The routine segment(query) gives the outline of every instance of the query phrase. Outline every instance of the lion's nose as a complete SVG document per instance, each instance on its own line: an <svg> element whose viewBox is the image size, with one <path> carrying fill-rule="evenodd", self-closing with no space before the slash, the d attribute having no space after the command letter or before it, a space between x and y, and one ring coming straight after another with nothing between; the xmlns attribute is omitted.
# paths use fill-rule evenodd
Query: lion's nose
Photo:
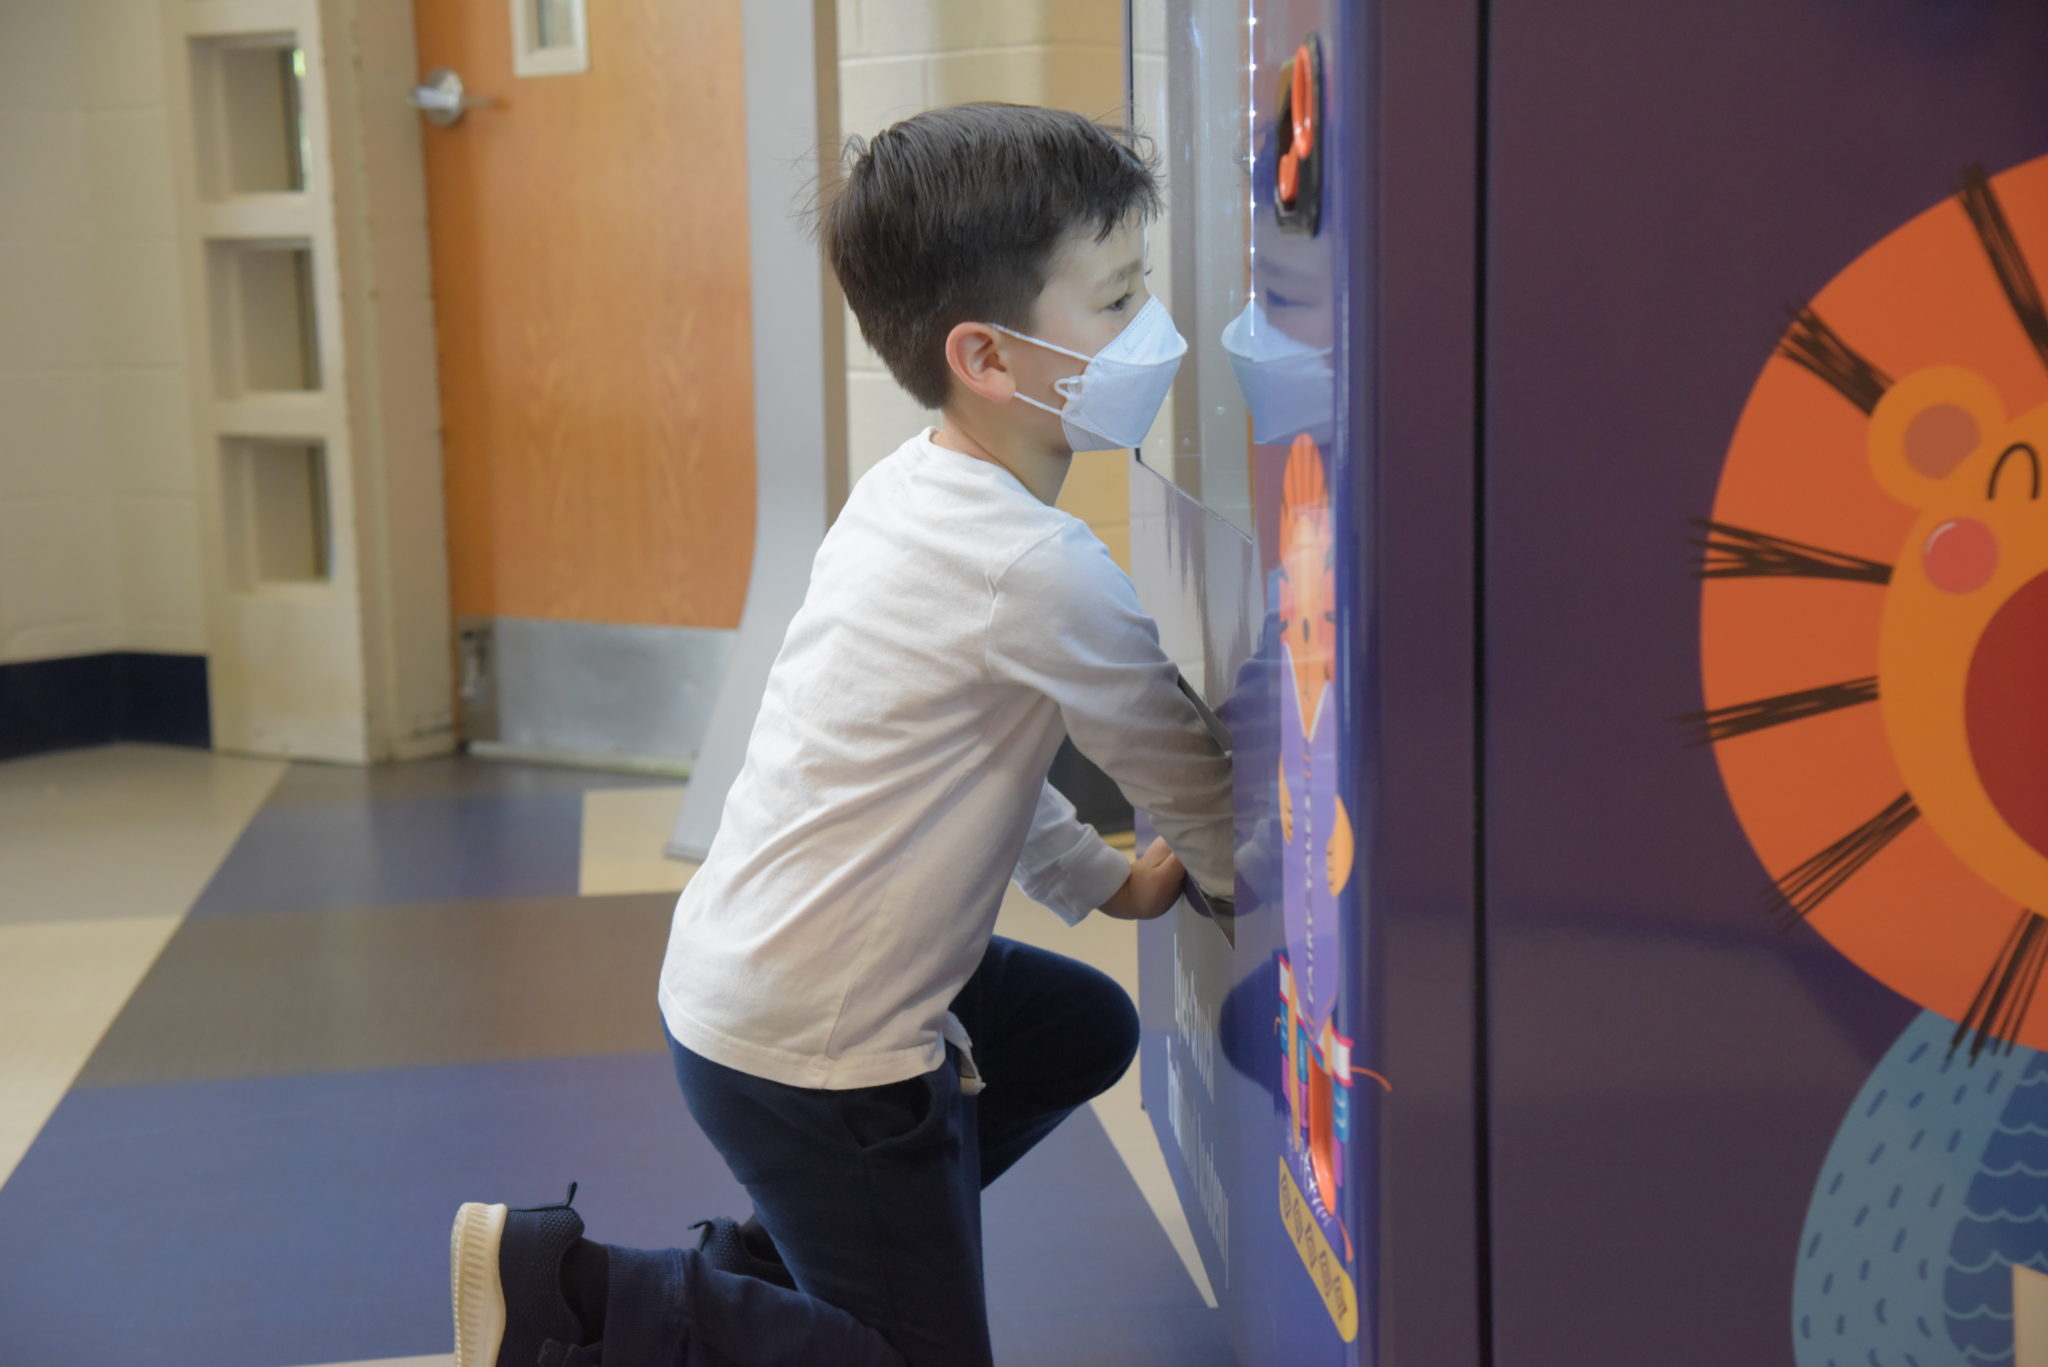
<svg viewBox="0 0 2048 1367"><path fill-rule="evenodd" d="M1981 588L1991 579L1997 568L1999 551L1996 536L1986 524L1976 519L1964 518L1944 522L1932 531L1923 549L1922 558L1929 581L1938 589L1951 594L1966 594Z"/></svg>

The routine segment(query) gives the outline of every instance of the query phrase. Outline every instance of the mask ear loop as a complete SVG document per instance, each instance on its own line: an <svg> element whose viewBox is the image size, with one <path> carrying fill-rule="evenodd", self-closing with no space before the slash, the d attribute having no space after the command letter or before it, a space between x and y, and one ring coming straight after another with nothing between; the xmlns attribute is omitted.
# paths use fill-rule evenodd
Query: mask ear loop
<svg viewBox="0 0 2048 1367"><path fill-rule="evenodd" d="M1094 356L1078 352L997 324L983 324L991 329L1008 335L1016 339L1045 348L1084 362L1092 361Z"/></svg>
<svg viewBox="0 0 2048 1367"><path fill-rule="evenodd" d="M1055 408L1044 402L1033 398L1019 391L1014 394L1018 400L1055 416L1063 416L1063 410Z"/></svg>
<svg viewBox="0 0 2048 1367"><path fill-rule="evenodd" d="M983 325L1019 340L1068 356L1084 363L1084 372L1054 381L1053 390L1070 404L1073 400L1085 373L1085 365L1093 362L1093 357L997 324L988 323ZM1064 410L1028 396L1019 389L1015 396L1021 401L1050 414L1062 417Z"/></svg>

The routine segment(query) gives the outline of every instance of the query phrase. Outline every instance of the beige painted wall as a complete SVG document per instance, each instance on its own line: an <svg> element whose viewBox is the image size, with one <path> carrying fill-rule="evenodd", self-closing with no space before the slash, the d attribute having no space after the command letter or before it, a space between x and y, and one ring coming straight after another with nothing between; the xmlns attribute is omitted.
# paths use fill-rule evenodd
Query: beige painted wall
<svg viewBox="0 0 2048 1367"><path fill-rule="evenodd" d="M844 134L867 136L924 109L979 99L1064 107L1098 117L1120 118L1124 99L1122 6L1098 0L1020 0L1005 4L962 3L958 0L838 0L841 122ZM846 315L848 465L851 481L935 418L901 390L860 336L851 314ZM1059 503L1094 527L1122 564L1128 564L1128 487L1124 453L1106 452L1080 455Z"/></svg>
<svg viewBox="0 0 2048 1367"><path fill-rule="evenodd" d="M207 6L182 0L0 0L0 471L0 664L130 650L207 655L217 747L358 761L447 749L450 692L432 337L415 116L398 98L412 79L411 0L249 0ZM227 197L197 169L193 52L186 39L298 32L314 64L306 82L312 175L307 193ZM221 437L324 442L331 580L243 586L229 581ZM305 393L231 392L214 377L227 276L210 265L215 247L311 239L321 389ZM316 59L329 35L346 48L330 73ZM259 359L276 349L265 335L249 347Z"/></svg>
<svg viewBox="0 0 2048 1367"><path fill-rule="evenodd" d="M160 0L0 0L0 286L0 663L123 650L196 653L206 649L197 495L186 397L185 342L161 55Z"/></svg>

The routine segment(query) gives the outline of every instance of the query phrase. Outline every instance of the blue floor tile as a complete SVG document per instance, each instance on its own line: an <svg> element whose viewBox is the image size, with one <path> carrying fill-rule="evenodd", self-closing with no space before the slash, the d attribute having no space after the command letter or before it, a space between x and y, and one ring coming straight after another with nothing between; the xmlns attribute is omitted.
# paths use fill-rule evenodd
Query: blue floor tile
<svg viewBox="0 0 2048 1367"><path fill-rule="evenodd" d="M78 1090L68 1096L0 1195L0 1315L7 1361L122 1364L126 1367L277 1367L448 1351L446 1237L454 1206L468 1198L534 1205L557 1200L572 1177L593 1238L654 1247L686 1240L689 1220L746 1209L743 1197L687 1116L664 1054ZM1014 1367L1228 1366L1220 1335L1091 1113L1082 1111L990 1193L986 1223L991 1310L1001 1361Z"/></svg>
<svg viewBox="0 0 2048 1367"><path fill-rule="evenodd" d="M253 914L496 897L575 895L580 883L582 794L557 792L361 800L272 802L258 813L195 906L193 915Z"/></svg>
<svg viewBox="0 0 2048 1367"><path fill-rule="evenodd" d="M0 1311L9 1361L123 1364L127 1367L274 1367L449 1351L446 1246L454 1208L466 1198L534 1205L559 1200L571 1178L584 1183L577 1207L603 1236L621 1242L674 1243L690 1220L741 1207L742 1197L685 1113L665 1054L73 1091L0 1194Z"/></svg>
<svg viewBox="0 0 2048 1367"><path fill-rule="evenodd" d="M991 1327L998 1367L1236 1367L1219 1314L1208 1309L1092 1111L1084 1107L984 1195L984 1242Z"/></svg>

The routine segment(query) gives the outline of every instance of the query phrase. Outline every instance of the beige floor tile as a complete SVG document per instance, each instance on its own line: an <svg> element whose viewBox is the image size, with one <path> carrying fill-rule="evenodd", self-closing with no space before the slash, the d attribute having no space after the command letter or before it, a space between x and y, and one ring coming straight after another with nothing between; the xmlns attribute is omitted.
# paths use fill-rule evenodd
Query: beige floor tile
<svg viewBox="0 0 2048 1367"><path fill-rule="evenodd" d="M115 745L0 762L0 924L181 915L189 909L286 769L280 762L218 756L205 751L141 745Z"/></svg>
<svg viewBox="0 0 2048 1367"><path fill-rule="evenodd" d="M279 762L233 758L173 747L118 745L0 762L0 1184L5 1182L145 974L287 767Z"/></svg>
<svg viewBox="0 0 2048 1367"><path fill-rule="evenodd" d="M1134 996L1137 992L1137 924L1094 913L1070 927L1051 911L1031 901L1013 884L1007 890L994 932L1002 936L1080 960L1108 974Z"/></svg>
<svg viewBox="0 0 2048 1367"><path fill-rule="evenodd" d="M100 918L67 923L0 925L0 1184L4 1184L182 918L179 914L134 918Z"/></svg>
<svg viewBox="0 0 2048 1367"><path fill-rule="evenodd" d="M584 794L580 891L585 896L682 890L697 865L667 858L662 851L671 833L686 790L681 785L614 789L593 789Z"/></svg>
<svg viewBox="0 0 2048 1367"><path fill-rule="evenodd" d="M2048 1275L2025 1266L2014 1266L2013 1273L2015 1328L2015 1367L2048 1367Z"/></svg>

